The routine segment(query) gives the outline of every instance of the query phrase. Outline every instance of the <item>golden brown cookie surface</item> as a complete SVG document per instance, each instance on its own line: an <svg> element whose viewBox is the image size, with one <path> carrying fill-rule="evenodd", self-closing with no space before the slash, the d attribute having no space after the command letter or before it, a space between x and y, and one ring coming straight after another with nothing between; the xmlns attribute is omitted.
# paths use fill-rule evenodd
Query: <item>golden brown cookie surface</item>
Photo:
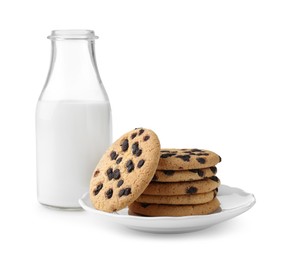
<svg viewBox="0 0 288 260"><path fill-rule="evenodd" d="M144 203L134 202L129 206L129 211L138 214L146 216L180 216L199 215L210 214L214 212L219 208L220 204L219 200L215 197L213 200L209 202L204 204L194 205L172 205L152 204L148 204Z"/></svg>
<svg viewBox="0 0 288 260"><path fill-rule="evenodd" d="M221 161L221 157L212 151L193 148L195 149L161 149L161 153L159 162L157 170L179 170L200 169L207 168L215 165Z"/></svg>
<svg viewBox="0 0 288 260"><path fill-rule="evenodd" d="M214 190L209 192L190 195L174 195L170 196L152 195L147 195L143 194L139 196L136 202L152 204L161 204L178 205L201 204L206 203L214 199L218 191Z"/></svg>
<svg viewBox="0 0 288 260"><path fill-rule="evenodd" d="M214 190L220 186L220 181L218 177L214 176L200 180L188 182L179 182L169 183L151 182L148 186L144 191L143 194L150 195L165 195L169 196L174 195L187 195L202 193L206 193L211 191Z"/></svg>
<svg viewBox="0 0 288 260"><path fill-rule="evenodd" d="M152 130L142 128L138 128L125 134L110 146L100 160L91 178L89 191L92 204L96 209L111 212L119 210L130 204L140 196L140 195L148 185L153 177L158 164L160 153L160 143L158 137Z"/></svg>
<svg viewBox="0 0 288 260"><path fill-rule="evenodd" d="M217 172L217 168L213 165L212 167L201 169L180 170L177 171L173 170L157 170L152 180L152 181L159 182L174 182L189 181L200 180L205 178L214 176Z"/></svg>

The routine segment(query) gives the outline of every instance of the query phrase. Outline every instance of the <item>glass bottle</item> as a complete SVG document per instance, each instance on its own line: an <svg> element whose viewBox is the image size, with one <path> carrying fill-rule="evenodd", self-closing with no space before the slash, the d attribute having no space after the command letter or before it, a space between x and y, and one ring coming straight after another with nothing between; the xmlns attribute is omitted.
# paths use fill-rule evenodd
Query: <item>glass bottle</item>
<svg viewBox="0 0 288 260"><path fill-rule="evenodd" d="M97 67L94 48L96 36L92 30L56 30L48 37L52 44L52 54L50 67L47 79L37 104L36 115L37 177L37 189L38 201L44 205L68 209L79 209L78 199L89 189L89 182L93 171L102 155L111 143L111 110L108 97L101 80Z"/></svg>

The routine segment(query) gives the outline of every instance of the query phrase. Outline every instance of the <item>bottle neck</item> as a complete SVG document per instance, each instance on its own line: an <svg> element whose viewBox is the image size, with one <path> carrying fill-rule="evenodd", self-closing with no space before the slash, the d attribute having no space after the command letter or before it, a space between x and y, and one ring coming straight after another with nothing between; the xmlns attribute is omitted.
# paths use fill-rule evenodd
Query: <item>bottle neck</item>
<svg viewBox="0 0 288 260"><path fill-rule="evenodd" d="M101 80L97 67L94 48L95 43L94 38L81 38L74 36L67 38L62 38L53 35L50 37L52 44L52 54L50 67L47 79L44 87L39 99L46 100L83 100L104 101L108 101L108 97Z"/></svg>
<svg viewBox="0 0 288 260"><path fill-rule="evenodd" d="M86 76L90 74L96 74L99 78L99 75L96 63L94 48L94 41L80 40L73 40L53 41L52 39L52 53L51 66L53 70L53 76L58 76L55 74L59 74L67 79L75 78L80 77Z"/></svg>

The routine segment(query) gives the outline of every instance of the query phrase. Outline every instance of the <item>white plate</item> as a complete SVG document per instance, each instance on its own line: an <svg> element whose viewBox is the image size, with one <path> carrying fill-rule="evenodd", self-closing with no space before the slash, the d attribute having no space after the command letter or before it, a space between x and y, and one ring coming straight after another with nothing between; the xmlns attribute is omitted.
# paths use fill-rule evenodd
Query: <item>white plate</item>
<svg viewBox="0 0 288 260"><path fill-rule="evenodd" d="M203 229L240 215L252 207L256 201L254 195L246 192L238 188L230 187L226 185L221 185L217 196L221 204L219 210L213 214L192 216L174 217L152 217L134 216L128 215L128 209L126 208L117 212L112 213L108 213L94 209L91 204L88 193L85 193L79 201L79 202L83 209L96 215L96 217L101 217L105 219L125 226L132 229L149 232L158 233L178 233L195 231Z"/></svg>

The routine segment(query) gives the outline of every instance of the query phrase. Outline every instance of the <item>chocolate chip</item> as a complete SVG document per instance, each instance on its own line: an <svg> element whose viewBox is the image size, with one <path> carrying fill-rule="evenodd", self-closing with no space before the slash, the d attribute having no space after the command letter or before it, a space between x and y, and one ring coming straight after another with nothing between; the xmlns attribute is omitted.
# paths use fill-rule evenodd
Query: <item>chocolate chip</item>
<svg viewBox="0 0 288 260"><path fill-rule="evenodd" d="M143 134L144 130L145 129L140 129L139 132L139 136Z"/></svg>
<svg viewBox="0 0 288 260"><path fill-rule="evenodd" d="M110 154L110 156L111 160L115 160L118 156L118 154L114 151L113 150Z"/></svg>
<svg viewBox="0 0 288 260"><path fill-rule="evenodd" d="M198 149L191 149L191 152L204 152L202 150Z"/></svg>
<svg viewBox="0 0 288 260"><path fill-rule="evenodd" d="M126 163L126 166L128 173L132 172L134 169L134 164L132 160L128 160Z"/></svg>
<svg viewBox="0 0 288 260"><path fill-rule="evenodd" d="M201 157L195 159L201 164L205 164L206 161L205 158L201 158Z"/></svg>
<svg viewBox="0 0 288 260"><path fill-rule="evenodd" d="M141 149L137 150L137 151L135 155L138 157L142 154L142 150Z"/></svg>
<svg viewBox="0 0 288 260"><path fill-rule="evenodd" d="M198 153L195 155L200 156L209 156L209 154L207 153Z"/></svg>
<svg viewBox="0 0 288 260"><path fill-rule="evenodd" d="M109 168L106 173L107 173L108 179L108 180L112 180L114 176L113 173L113 169L111 168Z"/></svg>
<svg viewBox="0 0 288 260"><path fill-rule="evenodd" d="M101 184L97 185L97 186L93 191L93 195L96 196L100 191L103 187L103 184Z"/></svg>
<svg viewBox="0 0 288 260"><path fill-rule="evenodd" d="M142 159L138 162L137 167L140 168L144 165L145 161Z"/></svg>
<svg viewBox="0 0 288 260"><path fill-rule="evenodd" d="M219 178L217 176L213 176L211 177L210 178L210 179L216 182L219 182Z"/></svg>
<svg viewBox="0 0 288 260"><path fill-rule="evenodd" d="M97 169L94 173L93 177L95 177L101 172Z"/></svg>
<svg viewBox="0 0 288 260"><path fill-rule="evenodd" d="M126 189L122 189L120 190L118 195L120 196L118 197L127 196L130 194L131 194L131 188L124 188Z"/></svg>
<svg viewBox="0 0 288 260"><path fill-rule="evenodd" d="M129 144L128 139L126 139L122 142L121 146L122 148L122 152L123 150L124 152L128 150L129 146Z"/></svg>
<svg viewBox="0 0 288 260"><path fill-rule="evenodd" d="M131 194L131 188L126 188L124 194L125 196L129 196L127 195Z"/></svg>
<svg viewBox="0 0 288 260"><path fill-rule="evenodd" d="M216 188L215 191L218 192L218 188Z"/></svg>
<svg viewBox="0 0 288 260"><path fill-rule="evenodd" d="M113 195L113 189L109 188L111 189L107 190L107 192L105 194L108 199L110 199Z"/></svg>
<svg viewBox="0 0 288 260"><path fill-rule="evenodd" d="M200 169L199 170L198 168L197 173L199 177L204 177L204 171Z"/></svg>
<svg viewBox="0 0 288 260"><path fill-rule="evenodd" d="M171 157L176 155L176 153L168 153L166 154L167 153L163 154L159 157L164 158L166 158Z"/></svg>
<svg viewBox="0 0 288 260"><path fill-rule="evenodd" d="M170 170L163 170L163 173L168 176L172 176L175 172L176 171Z"/></svg>
<svg viewBox="0 0 288 260"><path fill-rule="evenodd" d="M121 157L120 157L116 160L116 164L122 163L121 162L123 158Z"/></svg>
<svg viewBox="0 0 288 260"><path fill-rule="evenodd" d="M139 144L140 143L136 142L132 144L132 152L134 156L139 149Z"/></svg>
<svg viewBox="0 0 288 260"><path fill-rule="evenodd" d="M119 197L122 197L124 193L124 189L121 189L118 194Z"/></svg>
<svg viewBox="0 0 288 260"><path fill-rule="evenodd" d="M140 203L141 207L146 208L151 204L145 203Z"/></svg>
<svg viewBox="0 0 288 260"><path fill-rule="evenodd" d="M200 155L194 152L188 151L187 151L183 152L183 153L191 155Z"/></svg>
<svg viewBox="0 0 288 260"><path fill-rule="evenodd" d="M151 138L149 137L151 136L147 135L142 139L145 141L149 140Z"/></svg>
<svg viewBox="0 0 288 260"><path fill-rule="evenodd" d="M222 160L222 159L219 155L219 162L223 161Z"/></svg>
<svg viewBox="0 0 288 260"><path fill-rule="evenodd" d="M192 194L196 193L198 189L195 187L192 186L186 189L186 193L191 194Z"/></svg>
<svg viewBox="0 0 288 260"><path fill-rule="evenodd" d="M180 158L184 161L188 161L186 162L190 161L190 155L179 155L175 157L178 158Z"/></svg>
<svg viewBox="0 0 288 260"><path fill-rule="evenodd" d="M137 133L133 133L131 136L131 139L134 139L137 135Z"/></svg>
<svg viewBox="0 0 288 260"><path fill-rule="evenodd" d="M117 184L117 187L123 186L121 185L125 182L123 180L119 180Z"/></svg>
<svg viewBox="0 0 288 260"><path fill-rule="evenodd" d="M205 174L203 170L199 169L191 169L188 171L195 173L197 173L199 177L204 177Z"/></svg>
<svg viewBox="0 0 288 260"><path fill-rule="evenodd" d="M113 174L113 178L116 180L117 180L121 177L120 172L120 171L121 170L118 169L114 170Z"/></svg>
<svg viewBox="0 0 288 260"><path fill-rule="evenodd" d="M142 154L142 150L140 149L139 148L139 142L135 142L134 144L133 142L132 149L132 154L137 156L138 157Z"/></svg>
<svg viewBox="0 0 288 260"><path fill-rule="evenodd" d="M161 153L170 153L170 151L168 150L161 150Z"/></svg>
<svg viewBox="0 0 288 260"><path fill-rule="evenodd" d="M210 167L210 169L213 173L214 174L218 173L217 172L217 168L215 166L211 166L213 167Z"/></svg>

